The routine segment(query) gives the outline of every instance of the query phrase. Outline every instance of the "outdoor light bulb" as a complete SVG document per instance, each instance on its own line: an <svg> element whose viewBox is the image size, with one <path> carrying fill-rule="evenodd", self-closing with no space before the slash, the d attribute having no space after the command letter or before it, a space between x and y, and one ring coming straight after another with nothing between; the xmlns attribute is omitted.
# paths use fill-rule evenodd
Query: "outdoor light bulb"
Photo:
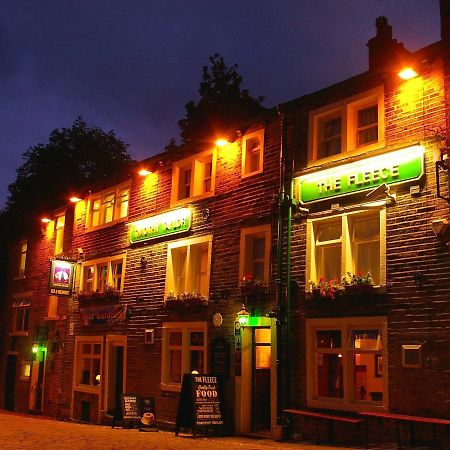
<svg viewBox="0 0 450 450"><path fill-rule="evenodd" d="M50 218L46 217L45 217L41 219L41 222L44 223L48 223L52 220Z"/></svg>
<svg viewBox="0 0 450 450"><path fill-rule="evenodd" d="M37 344L33 344L32 349L32 353L36 354L37 353L38 353L39 348Z"/></svg>
<svg viewBox="0 0 450 450"><path fill-rule="evenodd" d="M343 356L340 352L338 355L338 358L342 358Z"/></svg>
<svg viewBox="0 0 450 450"><path fill-rule="evenodd" d="M218 147L222 147L228 144L228 141L225 139L221 138L221 139L216 140L216 146Z"/></svg>
<svg viewBox="0 0 450 450"><path fill-rule="evenodd" d="M408 80L414 78L418 76L418 74L413 68L409 67L402 69L398 74L399 77L405 80Z"/></svg>
<svg viewBox="0 0 450 450"><path fill-rule="evenodd" d="M75 203L79 203L77 202L81 201L81 198L80 198L76 196L73 196L70 198L70 202Z"/></svg>
<svg viewBox="0 0 450 450"><path fill-rule="evenodd" d="M138 174L141 176L146 176L152 173L152 172L144 168L140 170L139 170Z"/></svg>
<svg viewBox="0 0 450 450"><path fill-rule="evenodd" d="M95 378L95 380L98 382L96 383L100 383L101 375L99 374L97 374Z"/></svg>

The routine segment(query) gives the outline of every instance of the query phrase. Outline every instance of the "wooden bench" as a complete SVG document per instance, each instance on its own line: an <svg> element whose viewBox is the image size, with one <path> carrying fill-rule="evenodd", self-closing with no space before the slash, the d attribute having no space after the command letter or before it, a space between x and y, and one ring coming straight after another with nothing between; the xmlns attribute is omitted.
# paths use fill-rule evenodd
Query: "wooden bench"
<svg viewBox="0 0 450 450"><path fill-rule="evenodd" d="M334 422L339 422L345 424L345 445L347 445L347 424L358 425L363 422L363 419L356 417L351 417L335 414L313 410L287 409L283 411L285 415L302 416L306 421L308 417L316 419L316 443L319 444L320 442L320 435L319 431L318 420L326 420L328 424L328 442L334 442Z"/></svg>
<svg viewBox="0 0 450 450"><path fill-rule="evenodd" d="M450 426L450 420L444 419L425 417L404 415L391 413L377 412L361 412L358 414L366 418L366 448L368 448L368 444L369 436L368 437L369 421L370 418L376 418L380 420L392 420L396 422L397 440L397 445L400 450L401 448L400 425L402 423L407 423L409 426L410 442L411 446L415 446L415 431L414 424L419 423L428 424L432 425L434 444L437 444L436 431L436 426L442 426L446 427Z"/></svg>

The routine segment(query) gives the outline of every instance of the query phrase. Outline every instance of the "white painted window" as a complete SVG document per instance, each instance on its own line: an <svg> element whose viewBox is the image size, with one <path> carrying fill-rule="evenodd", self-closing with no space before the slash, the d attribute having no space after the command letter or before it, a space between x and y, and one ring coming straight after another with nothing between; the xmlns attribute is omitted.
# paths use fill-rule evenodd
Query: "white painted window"
<svg viewBox="0 0 450 450"><path fill-rule="evenodd" d="M259 130L243 137L242 148L242 177L243 177L263 172L264 135L264 130Z"/></svg>
<svg viewBox="0 0 450 450"><path fill-rule="evenodd" d="M357 410L382 408L387 405L387 375L383 367L386 361L385 352L387 331L386 318L380 317L356 317L352 318L314 319L307 320L307 377L308 406L344 410Z"/></svg>
<svg viewBox="0 0 450 450"><path fill-rule="evenodd" d="M335 157L341 153L366 151L377 148L381 148L384 144L384 99L383 88L380 87L334 104L325 106L310 113L309 130L309 161Z"/></svg>
<svg viewBox="0 0 450 450"><path fill-rule="evenodd" d="M386 256L385 252L386 246L385 232L386 216L385 208L347 213L323 218L308 219L307 232L307 279L316 283L322 278L329 280L336 278L340 281L348 272L365 275L369 272L375 285L385 285L386 275Z"/></svg>
<svg viewBox="0 0 450 450"><path fill-rule="evenodd" d="M80 289L83 292L104 292L108 287L119 291L123 290L125 267L125 255L116 255L112 257L89 261L85 261L82 266Z"/></svg>
<svg viewBox="0 0 450 450"><path fill-rule="evenodd" d="M173 164L171 201L171 204L179 204L189 200L201 198L213 195L215 185L216 151L212 149L178 161Z"/></svg>
<svg viewBox="0 0 450 450"><path fill-rule="evenodd" d="M163 350L161 383L162 389L167 390L179 391L181 387L182 377L184 373L189 373L195 370L199 373L205 373L207 369L207 327L205 322L167 322L163 324Z"/></svg>
<svg viewBox="0 0 450 450"><path fill-rule="evenodd" d="M258 280L267 283L269 282L270 264L270 224L246 228L241 229L240 250L240 281L246 276L251 276L254 280Z"/></svg>
<svg viewBox="0 0 450 450"><path fill-rule="evenodd" d="M209 235L201 237L173 242L168 244L168 253L166 279L166 297L170 295L177 295L185 293L197 293L207 298L209 295L209 285L211 258L212 236Z"/></svg>
<svg viewBox="0 0 450 450"><path fill-rule="evenodd" d="M88 390L98 390L102 381L101 378L102 354L102 341L101 337L77 337L76 342L75 357L76 359L74 371L74 386L85 388Z"/></svg>
<svg viewBox="0 0 450 450"><path fill-rule="evenodd" d="M93 194L89 197L88 206L87 222L86 223L87 228L93 228L109 224L121 219L126 218L128 214L129 196L130 187L129 182L106 190L99 193Z"/></svg>

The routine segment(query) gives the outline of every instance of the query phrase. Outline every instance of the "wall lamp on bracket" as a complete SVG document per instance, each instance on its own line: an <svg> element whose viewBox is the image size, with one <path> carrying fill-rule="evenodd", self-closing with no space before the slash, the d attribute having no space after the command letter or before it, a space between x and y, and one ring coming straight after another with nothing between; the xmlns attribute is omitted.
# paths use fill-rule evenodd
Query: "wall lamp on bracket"
<svg viewBox="0 0 450 450"><path fill-rule="evenodd" d="M248 311L246 311L245 304L242 304L241 309L237 314L236 316L238 323L239 321L240 326L242 329L244 328L248 325L249 321L250 315Z"/></svg>
<svg viewBox="0 0 450 450"><path fill-rule="evenodd" d="M145 269L147 266L148 265L148 261L145 256L142 256L140 260L140 263L141 269Z"/></svg>

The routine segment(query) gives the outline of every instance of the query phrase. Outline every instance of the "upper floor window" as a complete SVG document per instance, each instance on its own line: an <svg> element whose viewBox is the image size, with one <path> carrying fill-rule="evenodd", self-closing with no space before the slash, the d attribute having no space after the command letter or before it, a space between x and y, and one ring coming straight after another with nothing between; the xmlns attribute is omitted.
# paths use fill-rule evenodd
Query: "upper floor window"
<svg viewBox="0 0 450 450"><path fill-rule="evenodd" d="M327 218L309 219L307 229L307 278L316 283L322 278L328 280L335 279L339 280L349 272L355 274L360 273L365 274L369 272L375 285L385 285L385 280L386 248L385 231L386 213L384 208L380 210L348 213Z"/></svg>
<svg viewBox="0 0 450 450"><path fill-rule="evenodd" d="M81 286L81 292L104 292L108 287L119 291L123 290L125 266L125 257L122 255L106 258L98 260L84 262L82 267Z"/></svg>
<svg viewBox="0 0 450 450"><path fill-rule="evenodd" d="M254 227L241 229L240 254L240 280L247 276L251 276L253 280L258 280L264 283L269 283L270 261L270 225L263 225Z"/></svg>
<svg viewBox="0 0 450 450"><path fill-rule="evenodd" d="M65 215L61 215L56 218L55 231L55 243L54 254L57 255L62 254L63 252L64 229L65 225Z"/></svg>
<svg viewBox="0 0 450 450"><path fill-rule="evenodd" d="M264 134L264 130L259 130L243 137L242 152L242 177L243 177L263 172Z"/></svg>
<svg viewBox="0 0 450 450"><path fill-rule="evenodd" d="M381 87L335 104L321 108L310 113L309 152L309 161L331 157L347 152L357 151L361 149L368 150L384 146L384 105L383 90Z"/></svg>
<svg viewBox="0 0 450 450"><path fill-rule="evenodd" d="M166 296L182 294L186 292L199 294L205 297L209 297L209 286L212 240L212 236L206 236L170 243L168 247L167 273L166 276Z"/></svg>
<svg viewBox="0 0 450 450"><path fill-rule="evenodd" d="M26 241L19 244L19 249L18 266L17 277L21 278L25 276L26 261L27 255L28 245Z"/></svg>
<svg viewBox="0 0 450 450"><path fill-rule="evenodd" d="M311 319L306 321L307 341L307 382L308 406L315 407L357 411L357 410L382 408L386 405L387 379L383 366L384 349L386 342L386 319L382 317L351 317L353 318Z"/></svg>
<svg viewBox="0 0 450 450"><path fill-rule="evenodd" d="M205 322L181 322L179 323L173 322L163 324L162 372L161 383L164 390L179 391L181 387L182 377L184 373L189 373L195 370L200 374L205 373L207 366L206 360L207 354L207 328Z"/></svg>
<svg viewBox="0 0 450 450"><path fill-rule="evenodd" d="M12 321L11 332L14 334L27 334L29 329L29 324L30 300L17 300L12 305Z"/></svg>
<svg viewBox="0 0 450 450"><path fill-rule="evenodd" d="M214 150L209 150L174 163L173 165L172 184L171 203L173 204L195 198L213 195L215 184L215 177L216 155Z"/></svg>
<svg viewBox="0 0 450 450"><path fill-rule="evenodd" d="M129 197L130 186L129 182L102 192L94 194L90 196L88 205L87 226L89 228L101 226L127 217L128 213Z"/></svg>

